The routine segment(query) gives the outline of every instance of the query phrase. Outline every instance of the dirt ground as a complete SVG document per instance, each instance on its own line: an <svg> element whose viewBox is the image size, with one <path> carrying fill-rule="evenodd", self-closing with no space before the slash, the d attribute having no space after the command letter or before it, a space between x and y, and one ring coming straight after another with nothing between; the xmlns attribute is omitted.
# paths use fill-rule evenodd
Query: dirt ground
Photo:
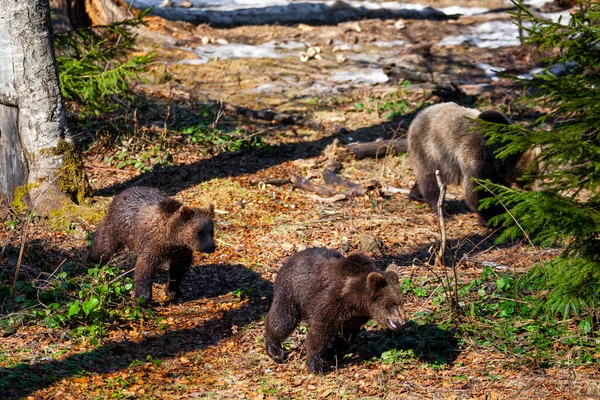
<svg viewBox="0 0 600 400"><path fill-rule="evenodd" d="M40 376L37 384L12 387L2 398L67 399L96 398L334 399L461 398L488 399L569 399L600 398L600 383L597 366L567 367L522 363L518 356L490 344L484 345L455 337L456 326L421 324L421 312L441 309L428 298L407 297L406 309L412 321L402 332L390 332L368 323L350 353L325 376L308 375L305 370L304 329L298 329L287 342L289 361L276 365L263 350L263 323L278 268L285 257L310 246L327 246L347 253L360 250L372 256L382 268L393 261L401 267L402 277L424 282L444 273L442 267L427 267L440 238L438 219L422 204L411 201L403 194L387 195L378 188L361 197L324 203L289 185L265 185L266 180L297 174L322 184L320 158L323 151L336 137L343 143L402 137L419 106L455 99L431 93L435 88L426 83L403 86L395 82L344 88L334 93L311 94L304 90L323 80L336 63L330 38L340 38L367 46L375 40L405 40L407 45L398 50L397 59L429 51L431 68L460 80L489 83L487 90L463 99L480 108L501 107L515 120L530 121L536 114L516 103L520 93L507 78L491 81L472 65L480 61L522 74L535 66L537 53L525 47L482 49L466 46L439 48L431 44L487 17L481 16L448 21L406 21L406 29L394 29L394 21L360 20L360 33L351 22L330 26L265 26L222 29L151 19L149 31L177 39L176 44L158 46L148 38L142 38L140 51L156 48L158 56L144 82L134 89L151 107L132 106L110 124L100 120L84 126L73 120L84 150L85 166L101 210L114 194L133 184L158 187L190 206L216 205L216 253L196 256L183 285L183 299L174 305L166 302L161 288L167 276L162 272L154 284L154 318L112 327L99 344L75 339L64 330L28 324L1 340L0 375ZM485 263L521 273L537 262L558 255L559 249L539 250L522 243L496 246L492 233L478 226L476 215L466 210L459 187L450 189L457 199L449 202L452 216L446 221L450 253L457 261L460 280L464 282L479 276ZM248 135L259 137L267 147L249 151L206 151L186 141L180 131L208 117L200 115L205 103L212 101L299 114L324 124L322 130L280 124L211 111L208 118L222 127L236 128ZM31 224L20 276L35 278L42 271L53 270L67 259L83 265L93 223L83 220L68 230L50 229L43 220ZM203 36L253 44L292 39L320 46L325 58L302 63L296 56L273 59L242 59L211 61L205 64L182 64L177 62L195 57L188 49L201 44ZM381 158L345 161L340 176L358 183L376 180L381 186L410 189L414 180L406 154ZM151 166L146 172L131 165L120 169L108 158L128 149L148 148L158 137L172 158L167 166ZM408 347L440 356L442 363L425 358L386 359L400 337ZM12 248L1 261L6 268L15 267L20 236L3 225L0 229L0 239ZM380 106L390 100L406 102L405 111L388 118ZM285 82L283 89L267 93L253 90L261 84ZM134 256L125 252L117 260L125 266L132 267ZM114 140L126 130L134 132L130 139Z"/></svg>

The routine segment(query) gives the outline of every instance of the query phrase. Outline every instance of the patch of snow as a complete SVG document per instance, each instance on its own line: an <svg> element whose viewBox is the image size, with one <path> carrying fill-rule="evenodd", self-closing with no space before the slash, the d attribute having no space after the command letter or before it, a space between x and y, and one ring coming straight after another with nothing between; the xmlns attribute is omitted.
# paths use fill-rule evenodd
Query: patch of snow
<svg viewBox="0 0 600 400"><path fill-rule="evenodd" d="M383 71L380 67L379 69L374 69L370 72L360 71L353 71L343 70L335 71L331 76L331 78L334 82L339 83L349 82L356 83L374 84L383 83L387 82L389 78Z"/></svg>
<svg viewBox="0 0 600 400"><path fill-rule="evenodd" d="M510 21L490 21L468 29L468 33L459 36L447 37L436 44L439 46L451 46L466 43L470 45L482 48L496 48L521 45L518 36L518 29L517 25Z"/></svg>
<svg viewBox="0 0 600 400"><path fill-rule="evenodd" d="M285 87L283 85L275 83L264 83L253 89L249 91L253 92L264 93L265 93L269 94L278 91L283 91Z"/></svg>
<svg viewBox="0 0 600 400"><path fill-rule="evenodd" d="M289 41L277 43L273 40L259 45L252 45L231 43L223 45L218 45L208 44L193 48L193 51L198 57L206 62L212 59L231 59L254 58L281 58L295 53L287 52L278 52L279 49L288 50L304 49L306 47L303 43Z"/></svg>
<svg viewBox="0 0 600 400"><path fill-rule="evenodd" d="M394 47L401 46L405 45L406 42L403 40L395 40L393 41L384 42L378 41L372 42L371 44L378 47L385 48L389 48Z"/></svg>
<svg viewBox="0 0 600 400"><path fill-rule="evenodd" d="M554 0L525 0L522 2L526 5L536 8L541 8L544 4L552 2ZM512 6L514 5L510 0L506 0L504 4Z"/></svg>
<svg viewBox="0 0 600 400"><path fill-rule="evenodd" d="M420 11L426 8L426 6L418 4L405 3L393 2L377 3L368 1L345 1L345 3L354 8L363 8L369 10L413 10ZM333 5L337 1L331 1L326 3L329 5Z"/></svg>
<svg viewBox="0 0 600 400"><path fill-rule="evenodd" d="M489 64L485 63L479 63L475 65L484 71L485 75L490 78L494 81L498 81L500 79L496 76L497 72L501 72L505 70L505 68L499 67L495 67Z"/></svg>
<svg viewBox="0 0 600 400"><path fill-rule="evenodd" d="M567 11L563 11L554 13L541 13L541 16L553 22L558 23L560 19L561 26L562 25L568 25L569 22L571 18L571 14L569 10L565 10Z"/></svg>
<svg viewBox="0 0 600 400"><path fill-rule="evenodd" d="M178 61L177 64L184 65L195 65L206 64L209 60L206 58L196 58L194 59L186 59Z"/></svg>
<svg viewBox="0 0 600 400"><path fill-rule="evenodd" d="M533 68L530 72L522 75L517 75L518 78L522 79L526 79L530 80L533 79L534 75L542 73L545 70L542 68L536 67L538 68Z"/></svg>
<svg viewBox="0 0 600 400"><path fill-rule="evenodd" d="M308 46L306 44L298 42L292 41L284 41L276 44L275 47L280 49L291 50L295 50L306 49Z"/></svg>
<svg viewBox="0 0 600 400"><path fill-rule="evenodd" d="M488 12L489 10L488 8L478 7L465 7L454 5L456 6L452 6L438 9L448 15L461 14L461 15L470 16L474 15L481 14Z"/></svg>
<svg viewBox="0 0 600 400"><path fill-rule="evenodd" d="M551 74L557 76L568 73L572 69L578 64L574 61L570 61L566 63L558 63L553 65L546 69L538 67L534 68L529 72L522 75L518 75L518 78L525 79L533 79L534 75L539 74L544 74L546 70Z"/></svg>

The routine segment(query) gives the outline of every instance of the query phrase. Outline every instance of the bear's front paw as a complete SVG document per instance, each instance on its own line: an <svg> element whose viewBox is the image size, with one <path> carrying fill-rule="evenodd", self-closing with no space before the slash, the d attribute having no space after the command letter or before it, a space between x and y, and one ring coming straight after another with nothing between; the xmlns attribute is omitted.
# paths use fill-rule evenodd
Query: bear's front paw
<svg viewBox="0 0 600 400"><path fill-rule="evenodd" d="M179 290L175 290L171 289L168 287L166 287L165 290L165 294L168 299L172 301L174 301L178 299L181 293Z"/></svg>
<svg viewBox="0 0 600 400"><path fill-rule="evenodd" d="M308 357L306 364L308 372L314 374L323 374L324 372L323 358L320 356L316 356L312 357Z"/></svg>
<svg viewBox="0 0 600 400"><path fill-rule="evenodd" d="M275 361L278 363L283 363L285 360L285 353L281 346L277 344L268 342L266 347L268 355Z"/></svg>

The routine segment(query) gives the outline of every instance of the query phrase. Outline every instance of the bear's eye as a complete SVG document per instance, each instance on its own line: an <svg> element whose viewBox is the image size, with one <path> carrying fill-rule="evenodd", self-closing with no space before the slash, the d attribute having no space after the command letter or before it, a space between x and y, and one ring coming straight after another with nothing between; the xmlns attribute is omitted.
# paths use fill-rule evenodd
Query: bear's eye
<svg viewBox="0 0 600 400"><path fill-rule="evenodd" d="M391 307L393 310L397 310L398 306L396 303L393 303Z"/></svg>

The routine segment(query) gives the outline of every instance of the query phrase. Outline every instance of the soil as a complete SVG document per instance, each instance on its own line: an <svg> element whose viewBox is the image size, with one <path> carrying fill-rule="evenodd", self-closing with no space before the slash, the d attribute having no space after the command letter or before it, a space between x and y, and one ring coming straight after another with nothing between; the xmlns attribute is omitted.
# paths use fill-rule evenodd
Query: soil
<svg viewBox="0 0 600 400"><path fill-rule="evenodd" d="M368 324L349 354L324 376L308 375L305 369L304 332L299 328L288 342L288 362L276 365L267 355L263 345L263 320L269 306L274 278L283 258L309 246L327 246L343 252L364 251L383 267L393 262L400 266L402 277L435 280L445 269L432 261L440 239L438 219L427 207L400 194L389 196L378 188L361 197L324 203L289 185L275 186L256 182L298 174L321 184L320 154L336 138L345 143L402 137L416 111L425 104L453 100L481 108L502 108L513 120L531 123L537 112L518 104L519 91L508 78L491 79L473 65L484 62L514 73L525 73L535 66L540 54L527 47L484 49L464 45L442 48L433 45L445 37L458 34L464 28L493 18L508 19L506 15L465 17L452 21L405 21L406 28L396 29L393 21L369 20L346 23L333 26L259 26L218 29L150 18L148 31L175 39L176 44L158 46L146 37L140 41L139 51L154 49L159 55L146 76L147 81L134 87L138 100L111 121L99 118L85 124L72 117L98 208L104 209L111 196L132 185L156 186L190 206L217 206L216 252L209 255L196 254L192 268L184 280L181 302L167 303L162 290L167 275L163 273L154 285L153 318L112 326L99 343L73 338L66 329L50 329L40 325L25 325L0 341L0 378L8 372L40 377L39 384L13 387L2 398L156 398L277 399L356 398L369 399L474 398L486 399L599 398L600 384L597 368L586 366L571 369L522 363L518 356L495 347L457 339L452 328L419 325L418 311L441 309L426 298L407 297L406 311L413 321L401 334ZM331 38L361 44L366 55L374 41L407 41L387 62L425 55L431 68L459 82L486 83L485 90L465 96L436 94L433 82L415 82L408 87L400 80L372 85L337 84L328 80L332 70L357 67L360 61L337 62ZM460 188L448 188L457 199L448 201L451 216L446 220L449 254L457 263L460 280L466 282L480 275L484 264L521 273L537 262L556 256L561 249L540 250L522 242L494 245L495 234L478 226L477 217L464 206ZM95 230L94 224L81 220L62 230L39 220L30 225L19 278L33 280L67 261L84 267L89 235ZM189 49L201 45L204 37L251 44L292 41L320 47L324 58L301 63L297 54L275 59L246 59L214 60L204 64L185 64L180 61L198 58ZM411 188L414 180L406 154L382 158L344 161L341 176L355 183L377 180L382 187ZM207 120L221 129L235 130L262 140L263 147L252 150L207 149L189 142L181 130ZM308 117L323 124L322 130L255 120L219 112L220 101L255 109L267 108ZM386 362L384 355L396 336L403 335L422 348L435 338L444 341L441 364L418 358ZM110 158L124 151L140 152L158 143L172 156L167 165L150 165L146 171L131 165L118 168ZM1 262L5 271L15 270L20 246L20 232L1 224L0 239L7 249ZM383 104L405 101L406 106L389 119ZM115 261L130 269L135 257L125 252ZM256 91L263 84L279 85L277 90ZM456 2L432 1L431 6ZM480 1L468 1L463 5L480 5ZM331 89L319 92L318 83Z"/></svg>

